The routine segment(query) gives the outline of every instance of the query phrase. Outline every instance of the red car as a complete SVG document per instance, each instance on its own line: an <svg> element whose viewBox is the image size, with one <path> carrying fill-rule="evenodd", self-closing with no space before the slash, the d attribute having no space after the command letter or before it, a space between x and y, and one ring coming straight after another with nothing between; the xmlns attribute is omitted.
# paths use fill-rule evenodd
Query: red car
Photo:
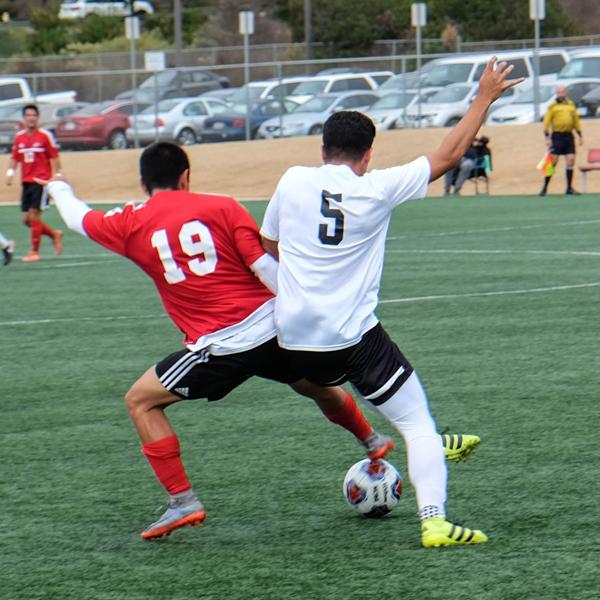
<svg viewBox="0 0 600 600"><path fill-rule="evenodd" d="M133 114L134 104L129 100L114 100L106 102L91 104L79 111L60 120L55 128L56 138L62 148L100 148L107 147L111 149L121 149L126 148L128 144L125 132L131 126L129 116ZM136 102L137 114L150 105L144 102Z"/></svg>

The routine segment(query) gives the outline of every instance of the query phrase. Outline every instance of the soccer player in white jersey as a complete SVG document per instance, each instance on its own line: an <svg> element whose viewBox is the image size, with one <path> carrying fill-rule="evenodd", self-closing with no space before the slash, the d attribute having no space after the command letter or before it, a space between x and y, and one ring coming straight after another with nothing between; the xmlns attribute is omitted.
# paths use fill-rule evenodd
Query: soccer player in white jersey
<svg viewBox="0 0 600 600"><path fill-rule="evenodd" d="M0 231L0 248L3 254L3 265L6 266L12 261L15 246L15 242L12 240L8 240Z"/></svg>
<svg viewBox="0 0 600 600"><path fill-rule="evenodd" d="M411 365L386 333L375 315L383 264L386 234L392 211L404 201L426 196L428 183L438 178L459 162L483 122L490 105L502 92L521 80L505 80L513 68L492 58L481 78L478 95L462 120L446 137L437 151L403 166L367 172L375 131L372 121L362 113L345 111L332 115L324 125L322 156L325 164L319 168L293 167L283 175L266 210L261 232L265 248L279 259L278 284L275 312L279 344L288 351L294 364L310 382L321 385L338 385L347 381L385 416L401 434L407 447L409 475L416 492L422 527L422 543L425 547L482 543L488 539L483 532L452 524L445 519L445 509L447 476L442 445L421 384Z"/></svg>
<svg viewBox="0 0 600 600"><path fill-rule="evenodd" d="M76 197L65 181L51 181L47 187L61 215L69 227L132 261L152 278L168 315L185 336L185 348L168 356L152 367L136 381L126 395L126 405L141 442L144 455L169 496L169 505L161 518L142 533L144 539L159 538L182 526L202 524L206 512L194 493L183 466L178 438L164 412L167 407L184 399L204 398L217 401L253 375L289 384L299 393L313 398L328 419L350 431L362 444L371 460L383 457L394 446L390 438L373 430L350 395L341 388L321 388L304 380L292 367L286 354L277 344L273 310L277 263L263 249L257 225L244 207L230 197L190 193L189 188L189 163L185 152L174 144L160 143L149 147L141 154L140 167L143 187L150 197L145 203L105 212L92 209Z"/></svg>

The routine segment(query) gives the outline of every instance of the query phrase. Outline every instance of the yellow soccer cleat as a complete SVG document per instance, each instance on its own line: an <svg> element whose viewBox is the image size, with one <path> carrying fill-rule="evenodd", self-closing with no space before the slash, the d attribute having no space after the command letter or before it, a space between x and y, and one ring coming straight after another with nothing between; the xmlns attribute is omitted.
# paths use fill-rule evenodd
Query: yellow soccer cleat
<svg viewBox="0 0 600 600"><path fill-rule="evenodd" d="M439 547L453 545L478 544L486 542L488 538L481 530L474 530L450 523L443 517L432 517L422 521L422 545L426 548Z"/></svg>
<svg viewBox="0 0 600 600"><path fill-rule="evenodd" d="M474 451L481 441L478 436L465 434L442 434L441 436L446 458L449 461L459 462L466 460L469 455Z"/></svg>

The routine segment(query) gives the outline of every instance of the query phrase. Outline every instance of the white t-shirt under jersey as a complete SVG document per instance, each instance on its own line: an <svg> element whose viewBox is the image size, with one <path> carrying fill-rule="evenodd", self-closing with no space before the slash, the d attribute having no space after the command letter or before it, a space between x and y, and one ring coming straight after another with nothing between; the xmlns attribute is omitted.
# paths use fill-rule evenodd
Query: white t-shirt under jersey
<svg viewBox="0 0 600 600"><path fill-rule="evenodd" d="M425 197L430 176L430 164L424 155L409 164L382 170L374 170L362 176L356 175L349 166L328 164L315 168L295 166L283 175L267 208L261 231L263 237L279 242L278 294L276 299L275 316L281 346L288 349L325 351L345 348L356 344L365 332L378 323L375 313L383 265L386 234L393 209L404 201Z"/></svg>

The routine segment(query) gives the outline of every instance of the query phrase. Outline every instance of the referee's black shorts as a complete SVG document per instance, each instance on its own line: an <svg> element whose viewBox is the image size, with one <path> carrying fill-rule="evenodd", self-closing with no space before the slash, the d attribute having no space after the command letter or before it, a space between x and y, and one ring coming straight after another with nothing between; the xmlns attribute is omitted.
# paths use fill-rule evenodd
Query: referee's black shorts
<svg viewBox="0 0 600 600"><path fill-rule="evenodd" d="M554 155L562 155L575 154L575 146L574 137L571 132L553 132L551 135L551 147L550 152Z"/></svg>
<svg viewBox="0 0 600 600"><path fill-rule="evenodd" d="M385 331L379 322L377 325L364 334L360 342L348 348L334 351L308 351L286 350L291 359L293 368L314 384L326 386L338 385L349 381L363 397L375 405L381 405L397 391L413 372L413 367Z"/></svg>

